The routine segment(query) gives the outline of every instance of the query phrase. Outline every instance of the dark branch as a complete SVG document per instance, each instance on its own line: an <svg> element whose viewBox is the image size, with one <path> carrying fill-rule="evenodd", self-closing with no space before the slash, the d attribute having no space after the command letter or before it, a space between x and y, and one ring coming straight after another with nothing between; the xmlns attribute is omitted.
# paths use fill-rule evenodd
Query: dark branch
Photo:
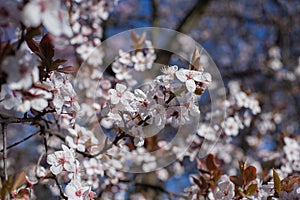
<svg viewBox="0 0 300 200"><path fill-rule="evenodd" d="M41 132L39 131L37 131L35 132L19 141L14 143L14 144L11 145L6 148L7 150L12 148L26 141L32 137L38 134L39 133ZM3 152L4 150L3 148L0 152Z"/></svg>

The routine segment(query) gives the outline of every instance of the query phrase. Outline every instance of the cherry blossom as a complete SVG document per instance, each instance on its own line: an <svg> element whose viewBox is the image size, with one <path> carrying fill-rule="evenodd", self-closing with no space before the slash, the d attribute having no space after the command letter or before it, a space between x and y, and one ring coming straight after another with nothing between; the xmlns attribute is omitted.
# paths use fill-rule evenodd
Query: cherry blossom
<svg viewBox="0 0 300 200"><path fill-rule="evenodd" d="M133 98L133 94L130 91L126 91L127 87L125 85L117 83L115 89L110 89L109 91L111 95L110 99L112 104L118 104L119 102L123 104L124 105L128 105L128 100L132 99Z"/></svg>
<svg viewBox="0 0 300 200"><path fill-rule="evenodd" d="M37 111L43 111L47 106L48 108L48 100L51 99L52 99L52 94L45 90L32 88L28 92L29 95L27 99L23 97L24 100L23 101L17 108L17 110L22 112L23 113L24 113L30 110L30 108L31 108Z"/></svg>
<svg viewBox="0 0 300 200"><path fill-rule="evenodd" d="M69 172L74 172L75 170L75 162L74 151L73 151L66 146L65 145L61 145L62 149L61 151L57 151L47 156L47 163L51 165L50 169L52 173L56 175L60 174L63 170L65 170Z"/></svg>
<svg viewBox="0 0 300 200"><path fill-rule="evenodd" d="M41 0L32 0L28 4L27 3L23 9L22 16L23 22L26 26L31 27L36 27L42 23L46 27L48 31L55 35L60 36L58 35L64 34L71 38L72 34L72 30L68 24L68 17L67 12L60 7L60 1L58 0L51 1Z"/></svg>
<svg viewBox="0 0 300 200"><path fill-rule="evenodd" d="M0 106L7 110L12 110L10 109L17 108L22 102L22 95L20 93L10 89L7 84L1 86L2 89L0 93Z"/></svg>
<svg viewBox="0 0 300 200"><path fill-rule="evenodd" d="M232 183L227 175L222 175L219 180L218 180L216 189L214 191L214 195L216 199L225 200L229 200L234 198L235 194L234 188L234 184Z"/></svg>
<svg viewBox="0 0 300 200"><path fill-rule="evenodd" d="M227 118L225 122L222 123L224 131L227 134L225 135L232 136L237 136L239 132L239 125L237 121L232 117L228 117L230 118Z"/></svg>
<svg viewBox="0 0 300 200"><path fill-rule="evenodd" d="M132 57L132 62L133 60L135 70L138 71L144 71L146 68L146 58L145 58L143 53L142 52L138 52L137 54Z"/></svg>
<svg viewBox="0 0 300 200"><path fill-rule="evenodd" d="M78 180L73 180L66 186L65 191L66 194L69 199L79 200L90 199L90 198L87 193L89 192L89 187L87 186L82 186L82 183Z"/></svg>
<svg viewBox="0 0 300 200"><path fill-rule="evenodd" d="M99 175L103 176L104 174L104 170L105 168L101 161L102 160L94 159L96 158L92 158L88 160L85 160L83 161L83 165L86 171L87 175L91 176L94 175Z"/></svg>
<svg viewBox="0 0 300 200"><path fill-rule="evenodd" d="M10 89L15 90L23 89L25 90L29 89L32 85L34 83L38 81L39 79L39 71L37 67L37 61L30 53L26 45L22 45L21 50L17 52L16 56L10 56L6 58L3 62L1 66L2 70L8 74L8 78L7 81L10 88Z"/></svg>
<svg viewBox="0 0 300 200"><path fill-rule="evenodd" d="M196 88L198 87L196 83L201 82L199 83L208 84L211 82L211 76L209 73L203 72L194 71L183 69L181 69L175 73L177 78L182 82L184 82L186 87L189 92L195 92Z"/></svg>

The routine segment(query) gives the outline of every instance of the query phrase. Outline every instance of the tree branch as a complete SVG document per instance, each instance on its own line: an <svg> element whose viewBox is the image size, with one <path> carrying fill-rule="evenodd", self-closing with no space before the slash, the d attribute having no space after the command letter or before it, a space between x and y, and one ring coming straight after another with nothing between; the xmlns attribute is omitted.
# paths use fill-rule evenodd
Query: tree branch
<svg viewBox="0 0 300 200"><path fill-rule="evenodd" d="M3 173L4 179L6 182L8 178L7 169L7 124L3 123L1 124L3 139Z"/></svg>
<svg viewBox="0 0 300 200"><path fill-rule="evenodd" d="M211 0L197 0L197 1L193 7L188 11L186 15L178 25L176 29L176 31L186 33L197 23L196 17L197 18L204 13L207 6L210 1Z"/></svg>
<svg viewBox="0 0 300 200"><path fill-rule="evenodd" d="M210 0L197 0L194 6L189 10L185 16L178 25L175 30L182 33L188 33L196 24L198 20L197 20L205 11L207 7ZM156 62L158 63L165 64L167 65L169 63L170 59L173 54L172 52L163 50L156 50L157 58ZM173 41L177 39L173 37L171 37L167 43L168 48L169 47L172 47Z"/></svg>
<svg viewBox="0 0 300 200"><path fill-rule="evenodd" d="M38 134L39 133L41 132L39 131L37 131L35 132L19 141L18 141L13 144L9 146L7 146L6 150L10 149L26 141L32 137ZM4 148L0 150L0 152L4 152Z"/></svg>
<svg viewBox="0 0 300 200"><path fill-rule="evenodd" d="M159 191L168 195L170 199L173 199L173 197L181 198L185 199L189 199L187 198L189 197L183 194L180 194L171 192L160 186L156 185L154 185L146 183L132 182L129 180L120 180L120 182L122 182L132 184L136 186L142 187L145 188L149 188L154 190Z"/></svg>

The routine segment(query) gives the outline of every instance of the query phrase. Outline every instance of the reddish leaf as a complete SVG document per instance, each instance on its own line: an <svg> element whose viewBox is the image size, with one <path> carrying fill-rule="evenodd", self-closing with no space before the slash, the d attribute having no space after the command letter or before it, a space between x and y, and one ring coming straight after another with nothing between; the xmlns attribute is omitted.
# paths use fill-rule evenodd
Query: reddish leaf
<svg viewBox="0 0 300 200"><path fill-rule="evenodd" d="M52 64L50 68L50 70L54 70L58 68L58 66L59 66L67 61L68 60L60 59L56 59Z"/></svg>
<svg viewBox="0 0 300 200"><path fill-rule="evenodd" d="M202 50L200 53L198 49L199 48L195 48L195 49L192 56L189 67L190 70L201 71L203 71L203 67L200 62L200 57L201 59Z"/></svg>
<svg viewBox="0 0 300 200"><path fill-rule="evenodd" d="M139 49L141 49L142 48L146 38L146 32L143 32L142 35L140 35L136 34L132 29L131 31L131 40L132 38L134 48Z"/></svg>
<svg viewBox="0 0 300 200"><path fill-rule="evenodd" d="M203 169L204 163L202 159L198 158L196 159L197 165L197 169L200 169L198 170Z"/></svg>
<svg viewBox="0 0 300 200"><path fill-rule="evenodd" d="M55 177L55 176L52 172L48 172L50 173L46 174L46 176L42 177L41 180L42 181L46 179L54 179Z"/></svg>
<svg viewBox="0 0 300 200"><path fill-rule="evenodd" d="M71 74L75 72L75 68L72 66L67 66L67 67L56 69L57 72L68 74Z"/></svg>
<svg viewBox="0 0 300 200"><path fill-rule="evenodd" d="M15 198L20 199L28 199L28 198L30 195L30 191L28 189L24 188L23 188L21 189L20 189L15 197Z"/></svg>
<svg viewBox="0 0 300 200"><path fill-rule="evenodd" d="M258 189L258 185L256 184L252 184L247 188L246 192L246 195L252 195L256 193Z"/></svg>
<svg viewBox="0 0 300 200"><path fill-rule="evenodd" d="M16 189L23 185L26 181L26 176L25 171L24 173L23 171L19 173L14 180L13 184L11 188L11 192L12 191Z"/></svg>
<svg viewBox="0 0 300 200"><path fill-rule="evenodd" d="M236 176L230 176L230 180L237 186L241 186L240 187L243 185L243 181L240 177Z"/></svg>
<svg viewBox="0 0 300 200"><path fill-rule="evenodd" d="M257 176L256 172L256 168L254 166L251 166L247 167L244 171L243 176L244 184L246 185L250 183L251 181L255 180Z"/></svg>
<svg viewBox="0 0 300 200"><path fill-rule="evenodd" d="M37 43L32 39L28 39L27 41L26 39L26 42L31 51L35 53L39 52L39 48Z"/></svg>
<svg viewBox="0 0 300 200"><path fill-rule="evenodd" d="M246 163L242 161L239 161L239 168L242 176L243 176L245 168L246 168L245 165L246 167Z"/></svg>
<svg viewBox="0 0 300 200"><path fill-rule="evenodd" d="M37 28L33 28L27 29L27 31L25 37L27 39L31 39L35 36L37 36L41 34L40 27L35 27Z"/></svg>
<svg viewBox="0 0 300 200"><path fill-rule="evenodd" d="M202 185L200 181L200 180L193 176L192 175L193 182L198 185L198 186L200 189Z"/></svg>
<svg viewBox="0 0 300 200"><path fill-rule="evenodd" d="M214 155L210 154L209 154L206 159L206 165L208 170L210 171L214 171L218 169L217 164L216 166Z"/></svg>
<svg viewBox="0 0 300 200"><path fill-rule="evenodd" d="M49 85L40 83L35 83L33 84L35 88L40 88L40 89L49 91L53 88Z"/></svg>
<svg viewBox="0 0 300 200"><path fill-rule="evenodd" d="M274 185L275 195L278 196L281 191L281 182L278 174L273 168L273 173Z"/></svg>
<svg viewBox="0 0 300 200"><path fill-rule="evenodd" d="M52 40L49 34L46 34L42 39L40 43L40 52L43 54L47 61L49 61L53 58L54 54L54 47L52 43Z"/></svg>
<svg viewBox="0 0 300 200"><path fill-rule="evenodd" d="M292 192L295 186L299 186L300 184L300 177L298 176L291 176L284 178L281 182L281 190L286 192L288 193Z"/></svg>

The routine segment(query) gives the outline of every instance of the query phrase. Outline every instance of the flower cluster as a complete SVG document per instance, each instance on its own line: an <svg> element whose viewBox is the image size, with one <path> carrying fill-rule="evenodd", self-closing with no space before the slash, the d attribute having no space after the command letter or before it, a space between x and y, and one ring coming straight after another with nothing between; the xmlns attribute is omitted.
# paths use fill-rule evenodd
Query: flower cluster
<svg viewBox="0 0 300 200"><path fill-rule="evenodd" d="M157 199L160 192L171 198L195 199L300 199L300 152L299 133L299 109L293 109L298 106L299 94L300 58L297 67L293 61L291 69L288 62L290 55L268 40L268 55L258 55L256 66L263 64L260 75L255 76L259 68L247 69L254 48L241 41L233 55L240 55L237 60L240 72L225 74L224 79L228 89L227 98L213 99L214 92L223 94L223 88L216 87L218 78L211 65L212 61L203 49L199 51L188 37L174 37L182 46L179 54L185 58L194 50L188 67L174 53L170 58L162 51L157 51L147 35L131 32L131 52L125 51L129 46L123 47L128 41L113 41L107 49L103 38L112 33L117 20L107 20L118 1L102 0L11 0L0 3L0 123L1 128L0 153L0 199L39 199L52 192L53 198L82 200L103 199ZM138 11L138 6L145 1L120 1L121 16L126 17L133 11ZM231 63L227 44L221 44L221 50L227 55L220 55L218 61L223 71ZM152 2L153 22L157 22L155 18L161 14L156 4L168 4L170 1ZM201 34L191 31L193 35L206 39L215 36L205 29ZM155 62L161 55L169 61L161 69ZM266 80L269 85L260 92L255 90ZM185 4L191 6L192 2L172 2L172 6ZM276 5L263 7L265 13ZM114 56L108 65L105 60L113 54ZM169 15L167 8L162 6L164 15ZM219 8L212 3L207 10ZM35 187L36 184L47 184L47 187ZM225 16L220 27L227 25ZM181 10L173 13L181 15L186 11ZM27 142L31 148L20 145ZM205 25L215 24L214 19ZM264 30L260 30L257 35L263 35ZM21 167L24 171L16 173ZM155 42L165 42L159 39ZM287 10L291 9L287 3Z"/></svg>

